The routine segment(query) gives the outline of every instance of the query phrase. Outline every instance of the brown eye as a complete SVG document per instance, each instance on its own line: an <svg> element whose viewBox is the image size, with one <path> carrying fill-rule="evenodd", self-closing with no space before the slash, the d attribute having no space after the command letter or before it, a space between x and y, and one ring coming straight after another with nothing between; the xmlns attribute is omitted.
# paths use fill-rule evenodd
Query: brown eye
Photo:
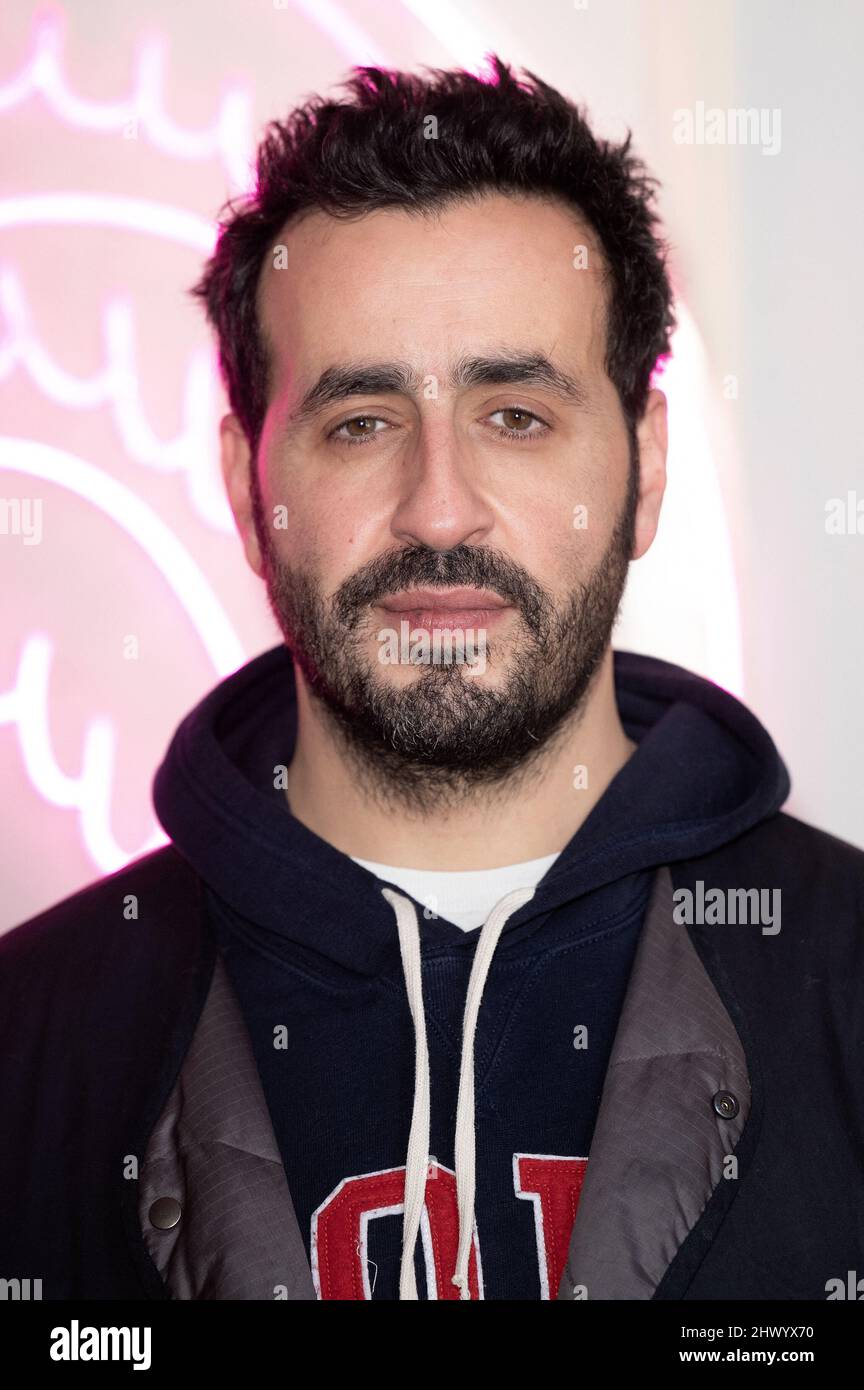
<svg viewBox="0 0 864 1390"><path fill-rule="evenodd" d="M387 424L379 417L362 415L347 419L330 431L329 438L341 442L352 444L361 444L381 433L387 428ZM377 428L380 424L381 429Z"/></svg>
<svg viewBox="0 0 864 1390"><path fill-rule="evenodd" d="M523 438L538 438L548 432L549 427L535 413L519 407L504 407L494 412L490 417L501 435L510 439Z"/></svg>
<svg viewBox="0 0 864 1390"><path fill-rule="evenodd" d="M504 424L506 428L521 432L527 429L534 417L527 412L516 408L506 409L501 412L504 419Z"/></svg>
<svg viewBox="0 0 864 1390"><path fill-rule="evenodd" d="M363 437L374 432L374 421L372 417L359 416L345 422L345 428L352 437Z"/></svg>

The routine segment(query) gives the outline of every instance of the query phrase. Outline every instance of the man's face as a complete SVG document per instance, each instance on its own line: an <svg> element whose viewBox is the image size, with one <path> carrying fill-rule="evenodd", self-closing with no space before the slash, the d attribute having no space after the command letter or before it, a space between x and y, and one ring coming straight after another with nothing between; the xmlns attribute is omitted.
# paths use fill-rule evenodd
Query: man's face
<svg viewBox="0 0 864 1390"><path fill-rule="evenodd" d="M286 252L264 262L258 306L273 361L270 401L257 454L257 487L249 499L250 461L236 424L223 429L226 478L251 565L266 579L271 606L310 688L355 752L403 788L436 780L454 787L495 780L531 758L579 706L609 642L630 559L651 544L659 501L656 458L643 464L642 485L616 390L604 370L606 298L598 243L572 212L556 202L495 196L423 216L390 209L345 222L317 212L288 227L279 240ZM657 400L640 428L640 445L660 443Z"/></svg>

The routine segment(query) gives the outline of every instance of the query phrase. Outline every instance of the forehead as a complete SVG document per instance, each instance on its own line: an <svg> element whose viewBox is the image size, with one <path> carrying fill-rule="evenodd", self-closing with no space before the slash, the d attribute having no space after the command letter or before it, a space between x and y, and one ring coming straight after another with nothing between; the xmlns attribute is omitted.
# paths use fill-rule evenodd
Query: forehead
<svg viewBox="0 0 864 1390"><path fill-rule="evenodd" d="M605 335L606 267L596 235L573 210L556 200L496 195L420 214L400 208L380 210L346 221L317 210L284 227L265 258L258 283L258 310L271 361L274 393L301 386L333 362L386 357L410 362L419 373L441 371L456 358L510 343L516 349L534 348L590 374L602 372Z"/></svg>

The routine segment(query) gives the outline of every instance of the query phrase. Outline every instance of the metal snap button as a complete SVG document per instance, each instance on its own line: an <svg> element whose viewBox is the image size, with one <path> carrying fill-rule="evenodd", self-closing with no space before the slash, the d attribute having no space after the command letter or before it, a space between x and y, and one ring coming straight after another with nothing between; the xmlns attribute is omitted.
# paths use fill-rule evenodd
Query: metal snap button
<svg viewBox="0 0 864 1390"><path fill-rule="evenodd" d="M739 1111L739 1103L735 1095L727 1091L718 1091L713 1098L713 1108L718 1115L725 1119L730 1119L737 1115Z"/></svg>
<svg viewBox="0 0 864 1390"><path fill-rule="evenodd" d="M153 1202L149 1210L149 1219L152 1226L158 1229L168 1230L173 1228L180 1220L182 1209L179 1201L172 1197L162 1197Z"/></svg>

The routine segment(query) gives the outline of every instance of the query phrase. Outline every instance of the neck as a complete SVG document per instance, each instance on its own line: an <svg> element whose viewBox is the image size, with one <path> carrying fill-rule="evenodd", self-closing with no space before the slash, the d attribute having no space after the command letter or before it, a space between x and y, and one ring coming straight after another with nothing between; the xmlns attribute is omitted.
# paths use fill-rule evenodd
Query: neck
<svg viewBox="0 0 864 1390"><path fill-rule="evenodd" d="M309 830L350 856L407 868L453 870L494 868L556 853L567 844L636 747L623 730L616 705L610 647L577 715L562 727L534 762L527 777L516 774L493 788L483 787L454 805L413 812L400 808L398 813L366 783L297 669L298 726L295 753L288 770L286 793L292 812Z"/></svg>

